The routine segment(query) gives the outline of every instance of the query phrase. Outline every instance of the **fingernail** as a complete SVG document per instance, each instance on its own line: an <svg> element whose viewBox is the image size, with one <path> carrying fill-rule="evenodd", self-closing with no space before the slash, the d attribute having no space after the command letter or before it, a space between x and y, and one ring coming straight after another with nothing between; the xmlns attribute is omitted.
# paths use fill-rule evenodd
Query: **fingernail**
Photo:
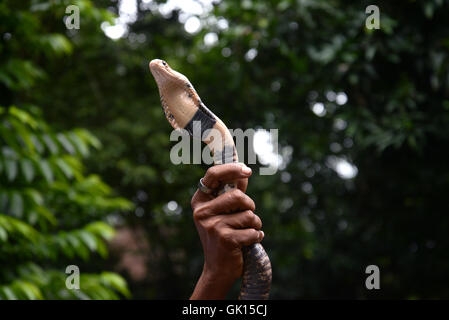
<svg viewBox="0 0 449 320"><path fill-rule="evenodd" d="M248 166L244 165L242 167L242 172L247 175L250 175L252 172L251 168L247 167Z"/></svg>
<svg viewBox="0 0 449 320"><path fill-rule="evenodd" d="M262 231L260 231L260 236L259 237L261 241L264 237L264 232Z"/></svg>

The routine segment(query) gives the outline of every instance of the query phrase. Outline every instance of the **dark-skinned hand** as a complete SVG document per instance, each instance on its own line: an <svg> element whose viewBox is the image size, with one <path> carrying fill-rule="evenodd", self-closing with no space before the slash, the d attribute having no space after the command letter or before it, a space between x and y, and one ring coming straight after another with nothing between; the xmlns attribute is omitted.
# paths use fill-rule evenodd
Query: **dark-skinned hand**
<svg viewBox="0 0 449 320"><path fill-rule="evenodd" d="M218 190L227 183L236 183L237 188L215 197L197 190L192 199L193 218L202 243L204 254L204 264L203 271L190 299L220 299L225 298L226 294L234 282L242 275L243 267L242 246L247 246L262 240L265 234L260 230L262 226L261 220L255 213L255 202L245 194L249 178L252 173L250 168L240 163L215 165L208 169L202 183L209 188Z"/></svg>

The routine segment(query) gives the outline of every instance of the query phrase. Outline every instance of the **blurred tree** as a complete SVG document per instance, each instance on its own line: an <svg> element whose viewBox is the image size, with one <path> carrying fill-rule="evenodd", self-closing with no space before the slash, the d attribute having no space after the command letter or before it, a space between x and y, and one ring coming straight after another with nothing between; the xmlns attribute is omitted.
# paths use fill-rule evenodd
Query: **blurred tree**
<svg viewBox="0 0 449 320"><path fill-rule="evenodd" d="M87 164L121 194L133 199L136 209L133 214L123 215L128 226L144 228L150 247L146 281L131 282L132 293L141 298L176 298L188 296L202 266L202 251L190 216L189 200L206 166L173 166L169 160L169 127L162 113L157 89L146 65L153 58L163 58L190 78L204 101L232 128L278 128L280 149L283 161L277 174L272 176L253 176L247 193L256 200L258 214L263 218L266 237L264 243L274 266L272 298L375 298L420 298L449 297L447 285L448 252L446 191L449 186L447 141L449 126L448 1L438 0L390 2L377 1L380 12L380 30L367 30L365 26L367 1L228 0L215 2L212 11L201 14L199 30L188 34L183 25L191 14L171 9L164 1L138 1L136 18L130 21L127 33L118 40L108 39L100 27L107 17L89 15L92 6L81 12L81 30L67 31L61 21L61 9L40 12L47 33L66 34L69 44L56 46L72 54L37 60L32 71L37 75L44 69L49 77L40 79L34 91L19 97L43 107L46 118L64 132L75 125L90 129L105 144ZM368 291L365 287L365 267L371 264L379 265L381 273L381 291ZM120 1L97 1L95 6L119 13ZM3 34L2 48L16 38L13 33L8 41ZM31 49L17 56L33 54ZM9 98L7 105L18 103ZM22 64L18 70L30 68Z"/></svg>
<svg viewBox="0 0 449 320"><path fill-rule="evenodd" d="M0 299L116 299L122 296L130 296L125 280L117 274L110 272L88 273L89 268L81 267L80 290L71 290L66 287L66 267L73 264L81 266L95 253L105 259L109 253L105 242L113 236L115 230L102 219L108 215L132 208L132 204L123 198L113 197L111 188L96 175L86 174L82 162L89 154L92 148L98 149L101 145L98 139L84 129L74 129L66 131L56 131L44 121L38 107L27 103L36 83L46 77L47 73L38 64L43 59L48 59L71 52L72 44L63 34L46 32L42 17L43 13L63 11L63 5L51 6L49 2L32 5L24 2L4 1L0 3L0 58L0 129ZM91 14L101 14L99 10L91 8ZM78 4L91 5L87 0Z"/></svg>

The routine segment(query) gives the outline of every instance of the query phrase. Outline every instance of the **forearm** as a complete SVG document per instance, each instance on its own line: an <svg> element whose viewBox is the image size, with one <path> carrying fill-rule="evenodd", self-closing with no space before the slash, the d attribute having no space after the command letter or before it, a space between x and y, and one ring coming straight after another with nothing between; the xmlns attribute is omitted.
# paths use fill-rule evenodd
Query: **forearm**
<svg viewBox="0 0 449 320"><path fill-rule="evenodd" d="M200 277L197 283L193 293L190 299L193 300L218 300L225 299L228 292L232 286L236 279L229 279L219 275L213 275L204 270Z"/></svg>

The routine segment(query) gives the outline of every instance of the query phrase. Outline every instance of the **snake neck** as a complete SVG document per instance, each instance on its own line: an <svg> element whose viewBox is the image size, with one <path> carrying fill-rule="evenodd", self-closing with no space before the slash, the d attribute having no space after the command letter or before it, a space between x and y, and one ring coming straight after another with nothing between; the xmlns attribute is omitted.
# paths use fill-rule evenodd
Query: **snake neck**
<svg viewBox="0 0 449 320"><path fill-rule="evenodd" d="M234 141L232 136L226 127L218 118L213 128L216 130L213 130L207 135L203 141L206 142L213 155L214 165L226 164L231 163L238 162L238 156Z"/></svg>

